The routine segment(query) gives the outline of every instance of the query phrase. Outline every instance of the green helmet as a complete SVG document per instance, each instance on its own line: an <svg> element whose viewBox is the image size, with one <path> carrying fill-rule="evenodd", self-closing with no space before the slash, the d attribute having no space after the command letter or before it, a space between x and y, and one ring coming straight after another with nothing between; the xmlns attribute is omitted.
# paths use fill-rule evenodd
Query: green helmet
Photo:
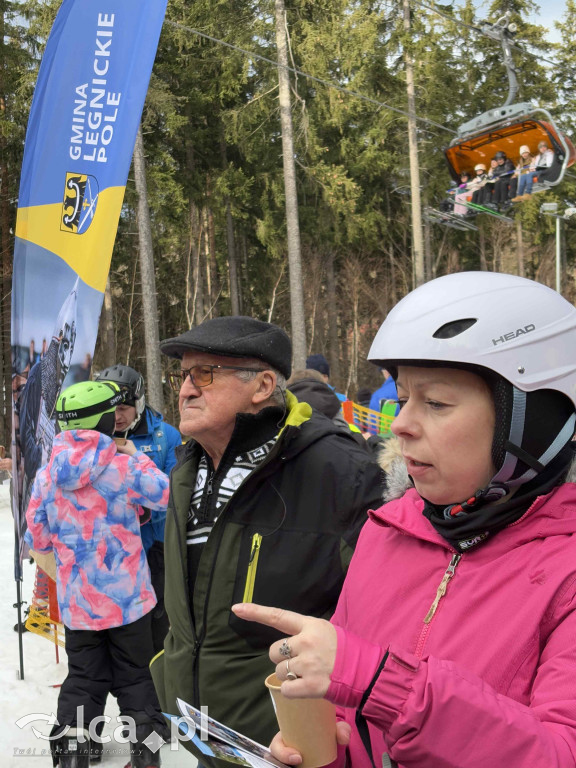
<svg viewBox="0 0 576 768"><path fill-rule="evenodd" d="M85 381L68 386L59 396L56 407L56 415L61 430L82 429L90 429L100 431L111 435L114 430L114 416L116 407L124 402L124 393L115 382L107 382ZM111 414L106 418L102 418L107 414Z"/></svg>

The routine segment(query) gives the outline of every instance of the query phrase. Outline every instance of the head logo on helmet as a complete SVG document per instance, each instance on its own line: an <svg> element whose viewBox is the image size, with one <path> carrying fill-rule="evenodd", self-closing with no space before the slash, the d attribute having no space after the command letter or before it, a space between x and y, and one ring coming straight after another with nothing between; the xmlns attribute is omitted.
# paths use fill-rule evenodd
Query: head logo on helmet
<svg viewBox="0 0 576 768"><path fill-rule="evenodd" d="M56 415L61 430L82 429L89 429L98 431L110 436L114 433L115 415L116 407L124 401L124 394L118 385L112 382L95 382L88 381L76 383L65 389L58 398L56 409Z"/></svg>
<svg viewBox="0 0 576 768"><path fill-rule="evenodd" d="M495 346L517 338L522 335L532 332L536 330L536 326L533 324L529 324L521 328L519 328L515 331L511 331L506 333L502 335L497 338L493 338L492 341L493 345Z"/></svg>
<svg viewBox="0 0 576 768"><path fill-rule="evenodd" d="M143 412L145 405L144 379L142 375L134 369L126 365L118 364L101 370L95 381L104 381L115 382L121 389L125 390L125 404L135 406L139 415Z"/></svg>
<svg viewBox="0 0 576 768"><path fill-rule="evenodd" d="M131 430L135 428L139 422L145 409L145 388L143 376L133 368L122 364L117 364L101 371L96 378L96 381L104 382L104 381L116 383L124 392L124 405L132 406L136 409L135 418L129 428Z"/></svg>

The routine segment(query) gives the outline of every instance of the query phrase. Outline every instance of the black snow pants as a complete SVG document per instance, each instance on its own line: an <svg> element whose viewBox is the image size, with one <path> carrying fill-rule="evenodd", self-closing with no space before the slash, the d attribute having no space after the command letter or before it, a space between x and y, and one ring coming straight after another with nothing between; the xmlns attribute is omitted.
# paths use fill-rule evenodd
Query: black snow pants
<svg viewBox="0 0 576 768"><path fill-rule="evenodd" d="M155 607L152 611L152 636L154 655L163 650L164 646L164 641L169 629L169 621L165 610L164 601L164 584L165 580L164 567L164 546L163 542L155 541L148 552L147 557L151 575L151 580L157 599L157 603Z"/></svg>
<svg viewBox="0 0 576 768"><path fill-rule="evenodd" d="M510 179L507 175L502 177L498 178L494 185L494 189L492 202L499 204L505 203L509 198L509 191Z"/></svg>
<svg viewBox="0 0 576 768"><path fill-rule="evenodd" d="M103 713L107 695L110 691L117 699L121 715L131 716L137 725L143 723L157 723L164 727L164 721L148 666L153 654L151 627L151 612L140 619L128 625L98 631L65 629L65 646L68 658L68 675L63 683L58 700L57 718L60 725L67 724L74 727L78 725L77 707L84 706L83 722L86 730L93 718Z"/></svg>

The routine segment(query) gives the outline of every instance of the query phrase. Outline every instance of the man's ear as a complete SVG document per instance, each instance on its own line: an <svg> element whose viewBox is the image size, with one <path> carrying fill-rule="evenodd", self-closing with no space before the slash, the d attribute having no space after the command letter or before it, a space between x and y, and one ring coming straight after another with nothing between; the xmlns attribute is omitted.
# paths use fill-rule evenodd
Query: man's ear
<svg viewBox="0 0 576 768"><path fill-rule="evenodd" d="M276 374L270 370L265 370L262 372L257 374L256 379L258 383L258 387L254 392L252 399L253 404L260 404L271 398L276 388Z"/></svg>

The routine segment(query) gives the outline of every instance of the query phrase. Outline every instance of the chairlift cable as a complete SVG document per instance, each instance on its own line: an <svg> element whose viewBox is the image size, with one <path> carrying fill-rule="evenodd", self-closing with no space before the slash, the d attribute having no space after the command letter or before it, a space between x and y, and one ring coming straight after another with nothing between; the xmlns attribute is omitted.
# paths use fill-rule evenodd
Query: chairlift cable
<svg viewBox="0 0 576 768"><path fill-rule="evenodd" d="M467 23L443 13L437 9L424 3L419 0L411 0L414 4L430 11L453 23L483 35L484 33L481 27L468 24ZM509 43L510 47L546 63L557 66L557 62L553 61L522 46L516 44L510 41Z"/></svg>
<svg viewBox="0 0 576 768"><path fill-rule="evenodd" d="M289 66L285 68L290 72L318 83L343 93L375 105L380 108L384 108L408 118L410 116L408 112L390 105L386 103L352 90L315 76L293 67ZM277 61L222 40L177 22L168 20L164 23L187 31L200 37L228 48L240 52L253 59L263 61L272 65L278 68L281 66ZM457 135L457 131L429 119L415 115L414 118L419 122L429 124L446 132Z"/></svg>

